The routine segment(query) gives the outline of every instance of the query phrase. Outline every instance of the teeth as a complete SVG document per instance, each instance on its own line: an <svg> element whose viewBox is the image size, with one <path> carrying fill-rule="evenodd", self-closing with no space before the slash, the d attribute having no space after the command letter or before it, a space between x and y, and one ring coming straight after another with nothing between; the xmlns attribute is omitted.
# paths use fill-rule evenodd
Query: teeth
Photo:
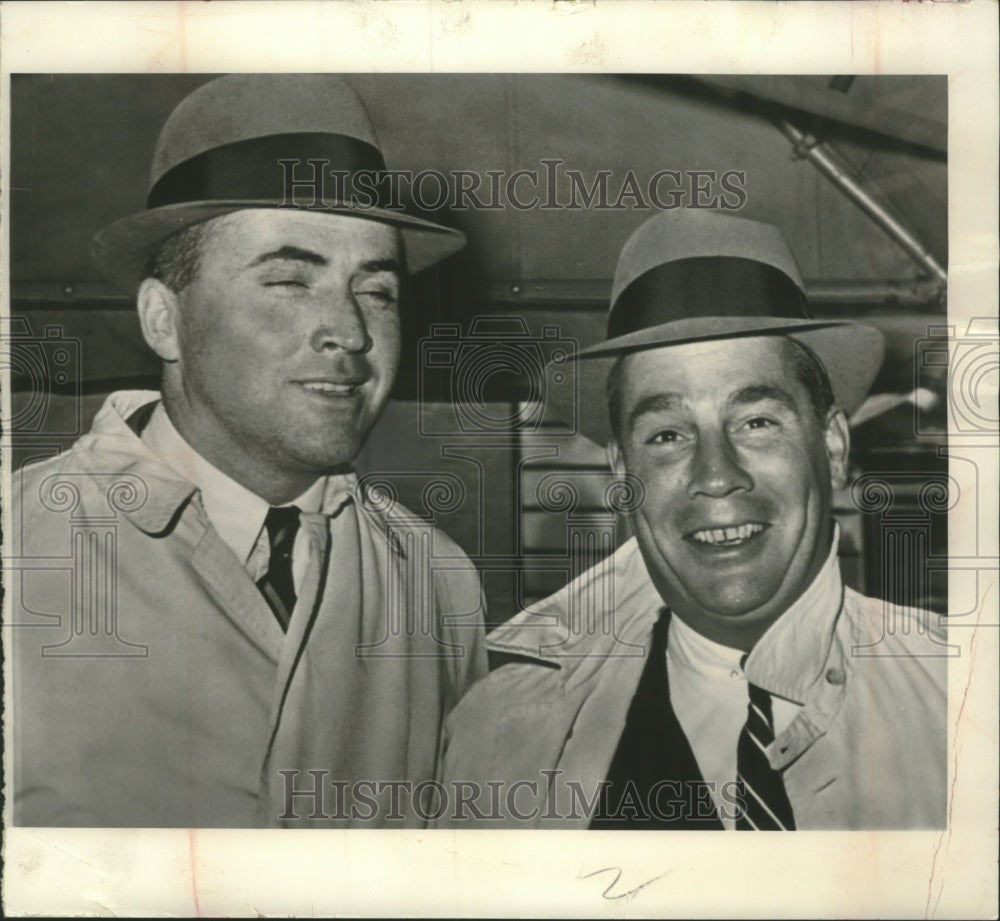
<svg viewBox="0 0 1000 921"><path fill-rule="evenodd" d="M305 382L301 385L310 391L325 393L333 393L345 395L351 395L355 390L357 385L351 384L340 384L329 382Z"/></svg>
<svg viewBox="0 0 1000 921"><path fill-rule="evenodd" d="M720 544L743 541L760 532L764 529L764 525L747 523L734 527L708 529L696 532L692 535L694 539L700 542L710 544Z"/></svg>

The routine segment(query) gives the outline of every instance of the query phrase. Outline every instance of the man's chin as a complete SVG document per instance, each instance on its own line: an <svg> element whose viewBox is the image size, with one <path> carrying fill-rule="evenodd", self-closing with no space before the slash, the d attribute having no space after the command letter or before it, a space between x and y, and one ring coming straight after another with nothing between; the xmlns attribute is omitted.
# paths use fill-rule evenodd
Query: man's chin
<svg viewBox="0 0 1000 921"><path fill-rule="evenodd" d="M766 632L779 616L766 602L758 607L730 604L720 606L718 598L704 605L697 600L682 606L671 607L675 615L694 631L720 645L749 652L760 637Z"/></svg>
<svg viewBox="0 0 1000 921"><path fill-rule="evenodd" d="M758 586L748 587L742 591L735 585L730 583L713 591L706 586L702 586L697 593L688 593L688 602L693 610L701 612L701 616L720 621L734 622L767 619L769 609L774 607L777 588L773 591Z"/></svg>
<svg viewBox="0 0 1000 921"><path fill-rule="evenodd" d="M316 445L311 448L300 443L291 447L290 454L303 469L314 472L317 476L349 471L361 449L363 441L353 441L341 442L335 445Z"/></svg>

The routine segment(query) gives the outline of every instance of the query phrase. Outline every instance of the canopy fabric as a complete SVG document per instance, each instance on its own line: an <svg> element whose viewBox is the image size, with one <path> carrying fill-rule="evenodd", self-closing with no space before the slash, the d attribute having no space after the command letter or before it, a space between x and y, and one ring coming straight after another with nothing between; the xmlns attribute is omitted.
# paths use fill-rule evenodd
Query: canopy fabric
<svg viewBox="0 0 1000 921"><path fill-rule="evenodd" d="M390 167L403 170L473 171L482 177L481 199L487 186L486 170L546 172L544 161L560 161L557 198L569 201L567 170L578 170L588 188L607 169L610 204L614 204L631 172L645 198L649 179L662 170L680 171L689 204L693 181L719 192L718 182L690 176L694 172L742 172L745 198L740 214L777 223L792 241L806 278L858 282L916 278L921 273L907 255L807 162L794 157L788 142L769 121L760 101L780 100L782 111L811 129L822 123L826 137L854 161L867 188L899 208L940 258L946 251L946 164L941 144L947 81L942 77L857 78L846 93L828 88L829 77L703 78L725 86L726 92L682 76L370 74L349 77L371 112ZM144 206L151 152L161 123L176 103L211 75L130 75L15 75L12 80L12 278L17 284L47 282L68 285L101 281L89 258L89 242L95 230ZM609 280L620 245L647 213L632 195L623 197L620 208L503 208L454 212L447 217L469 234L470 247L463 259L486 280L506 282ZM667 177L659 183L663 198L675 184ZM521 179L522 199L530 196L530 181ZM433 181L426 182L425 197L433 197Z"/></svg>

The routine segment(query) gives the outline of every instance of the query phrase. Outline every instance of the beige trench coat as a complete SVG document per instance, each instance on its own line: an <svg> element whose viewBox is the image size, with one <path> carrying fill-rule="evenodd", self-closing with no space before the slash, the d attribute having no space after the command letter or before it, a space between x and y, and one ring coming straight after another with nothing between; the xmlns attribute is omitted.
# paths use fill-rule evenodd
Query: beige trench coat
<svg viewBox="0 0 1000 921"><path fill-rule="evenodd" d="M365 506L354 475L331 478L321 513L301 516L314 550L286 636L246 571L213 529L194 487L152 456L124 419L156 393L112 394L87 434L68 453L16 473L9 555L9 648L13 654L14 821L21 825L132 826L422 826L426 821L404 801L395 808L372 795L372 783L418 784L434 777L442 720L472 682L485 673L482 596L477 572L455 543L404 510Z"/></svg>
<svg viewBox="0 0 1000 921"><path fill-rule="evenodd" d="M946 683L948 649L936 614L888 605L843 587L834 556L814 583L753 649L744 668L750 682L803 705L796 717L768 749L770 764L783 775L799 829L912 829L945 827L947 786ZM447 720L441 779L452 806L437 822L458 827L587 828L598 785L605 779L645 662L643 653L662 605L633 538L610 559L489 635L488 648L520 659L495 671L474 687Z"/></svg>

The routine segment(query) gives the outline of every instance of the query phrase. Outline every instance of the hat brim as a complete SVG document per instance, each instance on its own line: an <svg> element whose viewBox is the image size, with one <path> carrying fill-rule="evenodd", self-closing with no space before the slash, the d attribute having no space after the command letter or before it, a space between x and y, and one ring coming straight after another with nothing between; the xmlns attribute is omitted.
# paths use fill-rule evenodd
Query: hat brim
<svg viewBox="0 0 1000 921"><path fill-rule="evenodd" d="M612 439L607 406L606 385L608 372L620 356L631 352L706 340L774 336L788 336L809 347L822 362L829 376L836 404L849 415L863 403L883 361L885 345L883 333L868 324L846 321L724 316L688 318L641 330L581 350L569 356L568 360L576 362L576 386L565 390L554 387L548 402L549 408L574 429L601 446Z"/></svg>
<svg viewBox="0 0 1000 921"><path fill-rule="evenodd" d="M168 205L135 214L115 222L97 233L92 241L92 256L101 271L120 288L134 294L146 274L148 262L156 247L173 234L193 225L240 210L263 208L286 209L278 201L261 199L209 201ZM347 214L396 226L402 233L408 272L414 274L433 265L462 248L467 240L462 232L412 215L380 208L360 208L334 202L319 208L301 209L313 213Z"/></svg>

